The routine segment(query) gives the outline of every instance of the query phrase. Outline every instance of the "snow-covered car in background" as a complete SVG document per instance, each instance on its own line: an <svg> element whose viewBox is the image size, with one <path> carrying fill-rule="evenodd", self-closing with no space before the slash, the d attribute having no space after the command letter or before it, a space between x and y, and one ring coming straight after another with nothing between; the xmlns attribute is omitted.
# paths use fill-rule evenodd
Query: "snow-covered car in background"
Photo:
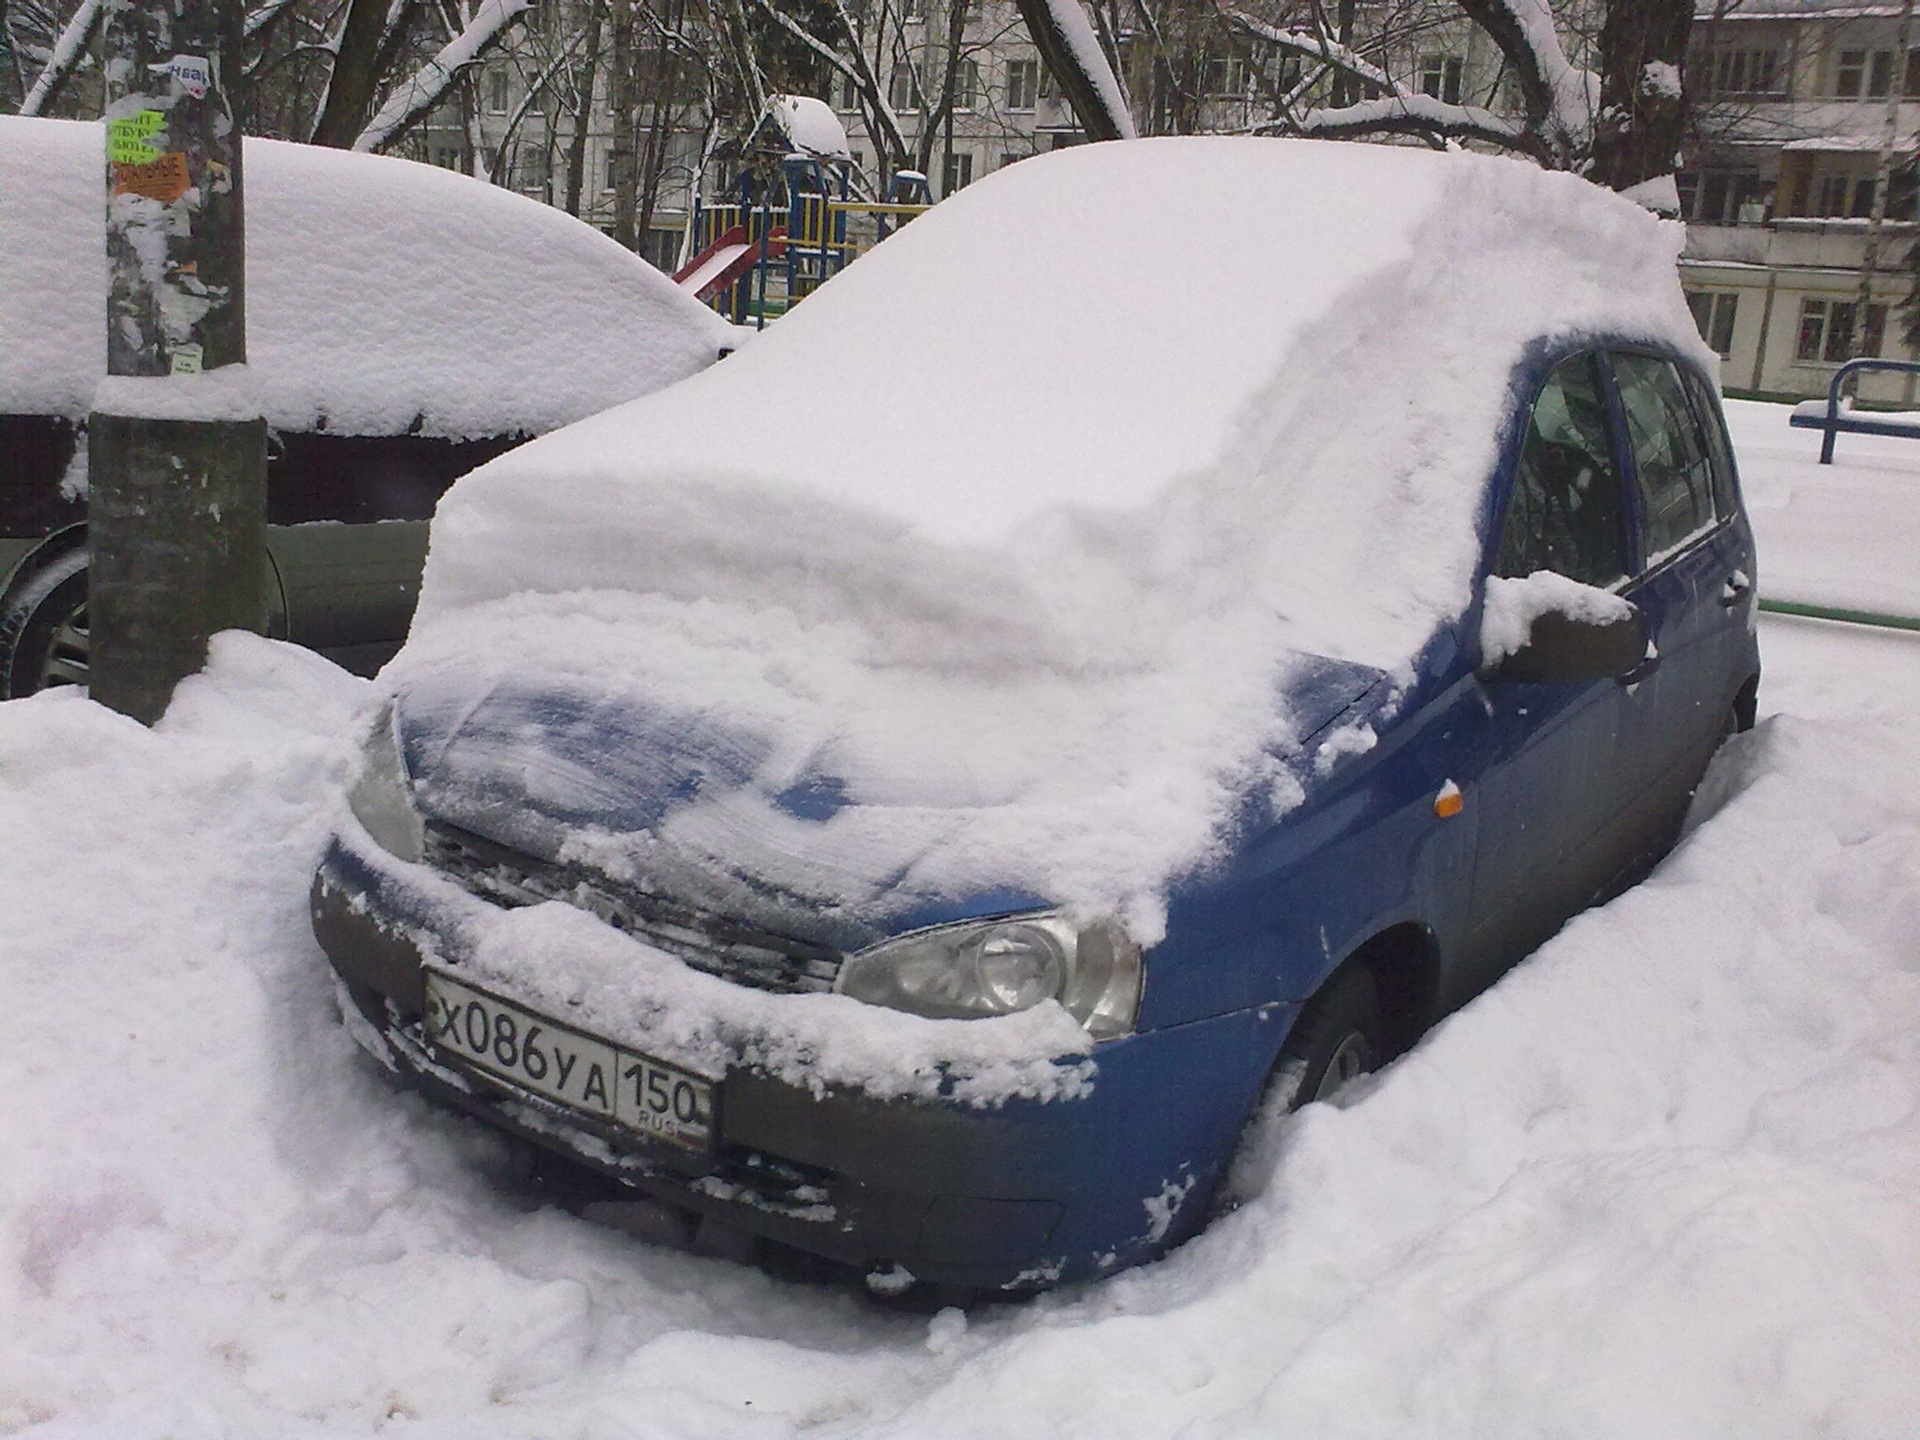
<svg viewBox="0 0 1920 1440"><path fill-rule="evenodd" d="M1251 1118L1319 1097L1402 1049L1596 897L1639 874L1668 847L1721 735L1751 721L1757 685L1752 546L1709 368L1675 279L1678 231L1580 180L1489 157L1249 138L1098 145L1022 163L943 203L715 372L528 445L462 480L439 511L418 619L311 896L314 929L343 983L349 1026L385 1064L430 1092L702 1220L904 1280L1018 1291L1099 1275L1161 1254L1211 1212ZM1221 255L1262 254L1255 277L1222 276Z"/></svg>
<svg viewBox="0 0 1920 1440"><path fill-rule="evenodd" d="M522 440L655 390L709 365L732 344L730 329L646 263L572 217L470 178L388 158L258 140L246 143L249 360L271 431L268 486L271 628L366 674L398 648L413 610L432 509L452 479ZM0 116L0 517L0 699L86 678L85 420L105 367L104 140L97 124Z"/></svg>

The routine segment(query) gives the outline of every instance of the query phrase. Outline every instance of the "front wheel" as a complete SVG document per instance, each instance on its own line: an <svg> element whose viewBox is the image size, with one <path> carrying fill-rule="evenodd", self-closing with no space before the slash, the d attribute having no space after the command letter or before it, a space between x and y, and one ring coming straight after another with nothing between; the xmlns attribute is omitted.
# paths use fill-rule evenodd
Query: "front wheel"
<svg viewBox="0 0 1920 1440"><path fill-rule="evenodd" d="M1275 1078L1285 1090L1286 1109L1290 1111L1309 1103L1330 1098L1348 1083L1373 1070L1382 1058L1379 1000L1373 976L1362 964L1344 969L1311 1000L1281 1047Z"/></svg>
<svg viewBox="0 0 1920 1440"><path fill-rule="evenodd" d="M87 617L87 552L74 548L54 558L29 576L0 611L0 698L19 698L56 685L87 685L89 672L90 644Z"/></svg>
<svg viewBox="0 0 1920 1440"><path fill-rule="evenodd" d="M1307 1003L1282 1045L1262 1097L1246 1125L1216 1199L1216 1210L1232 1210L1263 1192L1276 1162L1283 1120L1304 1105L1331 1098L1348 1084L1375 1069L1385 1056L1378 989L1372 973L1362 964L1351 964L1337 974Z"/></svg>

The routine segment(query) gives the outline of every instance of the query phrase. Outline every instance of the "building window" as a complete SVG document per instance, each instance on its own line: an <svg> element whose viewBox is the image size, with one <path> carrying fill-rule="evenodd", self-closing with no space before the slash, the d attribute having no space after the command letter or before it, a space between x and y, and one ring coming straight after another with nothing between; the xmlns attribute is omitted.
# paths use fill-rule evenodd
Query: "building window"
<svg viewBox="0 0 1920 1440"><path fill-rule="evenodd" d="M1682 177L1682 214L1686 219L1707 224L1759 223L1765 215L1764 195L1758 171L1708 170L1695 175Z"/></svg>
<svg viewBox="0 0 1920 1440"><path fill-rule="evenodd" d="M980 90L979 67L974 59L962 59L955 68L953 88L953 107L959 110L973 110L977 104Z"/></svg>
<svg viewBox="0 0 1920 1440"><path fill-rule="evenodd" d="M921 103L917 79L910 65L896 65L892 73L889 94L890 104L895 111L903 112L919 110Z"/></svg>
<svg viewBox="0 0 1920 1440"><path fill-rule="evenodd" d="M1816 204L1811 213L1823 218L1868 218L1871 214L1876 191L1876 179L1871 176L1855 176L1844 174L1827 174L1819 178Z"/></svg>
<svg viewBox="0 0 1920 1440"><path fill-rule="evenodd" d="M1248 90L1249 68L1245 58L1240 56L1213 56L1205 61L1203 76L1204 93L1214 97L1244 98Z"/></svg>
<svg viewBox="0 0 1920 1440"><path fill-rule="evenodd" d="M926 14L926 5L925 0L900 0L900 13L903 20L907 22L913 22L924 21Z"/></svg>
<svg viewBox="0 0 1920 1440"><path fill-rule="evenodd" d="M509 105L509 78L506 70L492 70L487 75L487 109L494 114L505 114Z"/></svg>
<svg viewBox="0 0 1920 1440"><path fill-rule="evenodd" d="M1838 51L1835 76L1834 93L1837 98L1886 98L1892 92L1894 52L1881 50L1869 52L1861 48ZM1908 73L1903 79L1903 86L1912 75L1913 58L1910 54L1908 62Z"/></svg>
<svg viewBox="0 0 1920 1440"><path fill-rule="evenodd" d="M518 174L518 188L529 191L544 191L548 185L550 173L548 153L544 146L535 147L531 146L520 149L516 156L516 166Z"/></svg>
<svg viewBox="0 0 1920 1440"><path fill-rule="evenodd" d="M1421 93L1449 104L1460 104L1462 92L1463 64L1461 58L1436 55L1422 57L1420 64L1419 85Z"/></svg>
<svg viewBox="0 0 1920 1440"><path fill-rule="evenodd" d="M1770 48L1720 50L1713 55L1709 71L1709 87L1712 93L1720 95L1784 95L1786 87L1777 49Z"/></svg>
<svg viewBox="0 0 1920 1440"><path fill-rule="evenodd" d="M1007 108L1012 111L1032 111L1036 106L1039 83L1039 62L1035 59L1022 59L1009 62L1007 70L1006 93Z"/></svg>
<svg viewBox="0 0 1920 1440"><path fill-rule="evenodd" d="M855 76L841 71L837 76L835 88L836 107L843 111L856 111L859 107L859 91Z"/></svg>
<svg viewBox="0 0 1920 1440"><path fill-rule="evenodd" d="M1834 94L1841 98L1856 98L1860 96L1863 84L1866 52L1862 50L1843 50L1838 56L1834 89Z"/></svg>
<svg viewBox="0 0 1920 1440"><path fill-rule="evenodd" d="M1795 359L1803 363L1839 363L1853 357L1854 303L1809 298L1802 300ZM1869 304L1862 356L1879 356L1884 341L1887 307L1879 304Z"/></svg>
<svg viewBox="0 0 1920 1440"><path fill-rule="evenodd" d="M1686 297L1702 339L1724 359L1730 357L1738 300L1737 293L1723 292L1689 291Z"/></svg>
<svg viewBox="0 0 1920 1440"><path fill-rule="evenodd" d="M1031 156L1032 151L1002 151L999 156L998 167L1003 169Z"/></svg>
<svg viewBox="0 0 1920 1440"><path fill-rule="evenodd" d="M973 157L971 152L957 151L947 153L944 164L942 192L943 197L954 193L972 181Z"/></svg>

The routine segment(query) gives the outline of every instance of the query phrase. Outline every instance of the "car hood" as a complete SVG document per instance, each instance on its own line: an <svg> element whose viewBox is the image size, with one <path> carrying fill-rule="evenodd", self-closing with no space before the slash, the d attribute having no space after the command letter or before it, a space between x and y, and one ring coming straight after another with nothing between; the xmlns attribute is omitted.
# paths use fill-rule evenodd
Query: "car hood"
<svg viewBox="0 0 1920 1440"><path fill-rule="evenodd" d="M414 684L396 696L395 717L415 803L429 820L461 829L548 865L571 867L847 948L919 925L1054 903L1055 899L983 874L978 885L925 886L913 877L913 853L888 853L888 812L913 811L920 831L942 797L918 794L910 776L867 796L819 752L793 754L774 737L718 715L679 709L618 689L590 690L575 678L513 677ZM1309 754L1313 740L1386 678L1375 668L1318 657L1297 657L1275 699Z"/></svg>

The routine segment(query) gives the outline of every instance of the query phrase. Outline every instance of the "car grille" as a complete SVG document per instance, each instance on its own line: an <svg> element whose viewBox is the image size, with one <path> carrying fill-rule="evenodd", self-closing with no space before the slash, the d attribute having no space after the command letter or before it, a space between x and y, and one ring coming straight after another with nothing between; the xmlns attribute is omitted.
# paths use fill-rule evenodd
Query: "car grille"
<svg viewBox="0 0 1920 1440"><path fill-rule="evenodd" d="M425 862L478 897L511 908L555 900L582 908L623 932L678 957L693 968L745 986L782 993L819 993L831 991L843 957L836 950L777 934L655 895L638 887L618 885L575 867L541 861L455 826L435 821L427 825Z"/></svg>

